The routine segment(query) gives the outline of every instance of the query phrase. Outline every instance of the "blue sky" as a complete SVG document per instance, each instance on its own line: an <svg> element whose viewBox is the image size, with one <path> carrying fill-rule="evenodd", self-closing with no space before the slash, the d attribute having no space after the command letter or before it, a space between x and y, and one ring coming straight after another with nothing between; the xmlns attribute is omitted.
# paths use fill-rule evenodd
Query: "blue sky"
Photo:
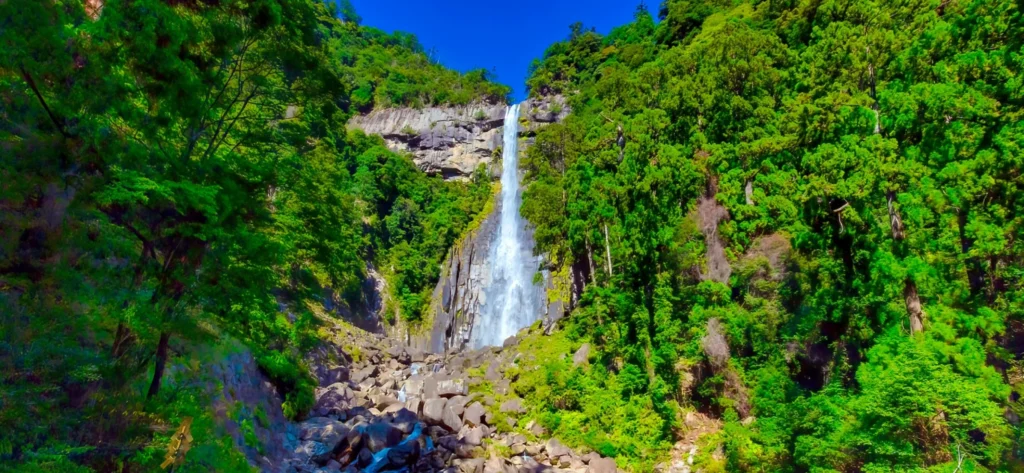
<svg viewBox="0 0 1024 473"><path fill-rule="evenodd" d="M387 31L403 31L415 34L426 49L435 48L439 61L448 67L462 71L481 67L497 72L497 81L511 86L516 100L524 99L527 70L533 59L541 57L547 46L568 36L570 24L580 20L587 28L594 27L604 35L615 27L631 21L639 0L522 0L511 2L499 2L490 0L351 0L363 23ZM648 8L655 14L661 0L647 0Z"/></svg>

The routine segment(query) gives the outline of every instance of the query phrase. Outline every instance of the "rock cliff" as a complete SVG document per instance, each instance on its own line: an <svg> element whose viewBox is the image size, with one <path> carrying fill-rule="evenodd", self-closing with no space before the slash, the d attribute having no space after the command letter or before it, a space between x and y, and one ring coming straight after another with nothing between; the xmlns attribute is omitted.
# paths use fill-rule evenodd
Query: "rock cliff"
<svg viewBox="0 0 1024 473"><path fill-rule="evenodd" d="M430 323L415 333L409 333L406 338L409 345L429 352L438 353L466 349L476 317L485 301L485 289L490 285L491 269L488 261L491 245L495 242L501 208L500 200L478 227L452 248L442 267L442 274L433 294L430 311L431 317ZM524 153L536 131L546 125L563 120L570 113L563 98L561 96L528 100L521 108L520 138L524 143L520 145L520 153ZM549 325L558 320L566 308L562 302L542 303L546 310L543 319L545 324ZM532 247L532 235L527 238ZM552 288L548 277L548 289Z"/></svg>
<svg viewBox="0 0 1024 473"><path fill-rule="evenodd" d="M380 135L392 151L410 153L417 166L429 174L439 174L450 180L462 180L468 178L482 164L496 177L501 171L495 168L495 156L502 143L502 126L507 105L479 102L465 106L447 106L418 109L406 108L389 108L375 110L366 115L353 117L349 122L349 129L359 129L368 134ZM523 134L530 135L540 126L563 119L569 113L564 98L558 96L548 98L530 99L523 106L523 117L526 122L521 130Z"/></svg>

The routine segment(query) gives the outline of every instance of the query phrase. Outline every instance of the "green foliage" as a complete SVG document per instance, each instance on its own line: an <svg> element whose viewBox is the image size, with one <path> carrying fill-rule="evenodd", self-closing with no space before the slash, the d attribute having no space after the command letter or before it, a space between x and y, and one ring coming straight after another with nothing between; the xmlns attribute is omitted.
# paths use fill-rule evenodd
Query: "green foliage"
<svg viewBox="0 0 1024 473"><path fill-rule="evenodd" d="M106 0L99 11L83 0L13 0L0 2L0 194L0 438L0 464L30 471L152 471L161 463L170 430L191 416L196 445L179 471L249 471L233 440L217 431L209 386L195 372L189 353L229 337L245 343L284 397L286 415L301 419L312 405L314 384L302 357L315 346L325 294L340 294L339 303L356 304L369 267L384 267L411 321L419 317L442 256L491 194L487 182L449 183L421 174L408 158L389 152L380 141L346 131L348 117L374 107L503 101L509 88L492 83L480 70L463 75L431 62L411 34L388 34L363 26L348 1L338 11L314 0L193 2ZM246 441L254 440L253 419L243 420Z"/></svg>
<svg viewBox="0 0 1024 473"><path fill-rule="evenodd" d="M785 2L668 0L662 3L658 25L645 12L603 37L576 24L568 40L555 44L531 67L530 95L568 94L572 113L565 122L540 130L523 163L527 171L522 214L534 224L538 250L553 258L553 265L593 274L565 328L574 337L593 342L602 362L581 379L568 365L538 370L551 378L526 380L558 406L545 408L550 425L567 438L600 422L581 416L571 428L559 427L579 415L581 393L593 388L580 379L616 380L603 409L614 412L614 402L651 395L651 411L669 426L678 418L677 403L724 419L724 431L706 437L712 450L721 446L723 457L701 460L708 471L954 471L1014 471L1020 451L1008 419L1019 415L1003 373L1021 357L1017 333L1022 324L1020 187L1022 38L1024 19L1019 2L970 0L959 2ZM633 448L617 451L622 465L665 454ZM712 263L731 266L728 278L710 281Z"/></svg>
<svg viewBox="0 0 1024 473"><path fill-rule="evenodd" d="M634 378L628 368L615 375L599 364L589 368L573 367L571 356L579 344L570 340L564 331L546 337L539 330L520 342L520 350L524 355L519 359L518 366L505 374L515 380L512 386L515 393L523 398L529 408L528 416L537 420L554 435L573 447L595 451L606 456L620 456L620 466L627 466L637 471L648 471L663 458L664 452L670 447L671 427L657 411L655 397L664 395L636 387L637 383L647 385L646 373ZM521 418L519 425L525 425Z"/></svg>

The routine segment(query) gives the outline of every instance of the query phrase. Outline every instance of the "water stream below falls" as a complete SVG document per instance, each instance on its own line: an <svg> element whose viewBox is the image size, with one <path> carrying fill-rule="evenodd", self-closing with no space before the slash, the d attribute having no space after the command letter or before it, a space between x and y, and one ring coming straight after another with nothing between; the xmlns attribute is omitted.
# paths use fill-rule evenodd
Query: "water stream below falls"
<svg viewBox="0 0 1024 473"><path fill-rule="evenodd" d="M494 241L490 244L490 285L484 290L485 298L472 330L471 344L474 348L501 345L504 340L539 319L544 310L545 291L543 282L534 282L540 266L540 258L534 255L532 234L527 221L519 215L522 201L518 165L518 133L520 104L509 106L504 121L503 152L500 205L500 219Z"/></svg>

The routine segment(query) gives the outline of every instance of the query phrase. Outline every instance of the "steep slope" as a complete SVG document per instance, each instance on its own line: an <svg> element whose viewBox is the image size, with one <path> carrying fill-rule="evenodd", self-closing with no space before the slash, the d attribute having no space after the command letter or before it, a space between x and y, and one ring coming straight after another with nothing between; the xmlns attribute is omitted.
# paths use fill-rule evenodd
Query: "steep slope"
<svg viewBox="0 0 1024 473"><path fill-rule="evenodd" d="M382 139L345 128L349 117L383 107L450 106L503 101L509 88L489 82L481 71L462 75L431 62L411 35L385 33L360 25L349 9L343 22L320 1L205 2L149 0L103 2L14 0L1 3L0 102L0 397L0 468L18 471L157 471L168 453L177 471L245 471L258 453L281 453L279 444L258 452L254 442L283 419L307 416L316 385L302 357L322 344L319 331L325 306L336 316L358 316L377 308L389 309L364 321L377 326L396 314L415 321L424 311L445 253L491 197L491 177L481 174L457 183L426 175L406 156L389 151ZM193 442L169 449L178 429L188 429ZM280 408L280 416L264 416L265 401ZM221 382L238 388L222 393ZM253 401L263 392L273 399ZM249 384L231 384L244 376Z"/></svg>
<svg viewBox="0 0 1024 473"><path fill-rule="evenodd" d="M668 0L662 4L659 24L641 7L634 21L603 37L580 26L536 63L529 83L533 94L567 93L573 112L562 124L542 129L528 155L524 213L535 225L539 250L553 256L554 268L588 267L587 288L564 327L576 343L590 342L599 363L571 374L548 369L544 396L528 400L545 413L542 421L571 445L618 451L620 462L646 472L670 456L670 445L694 446L681 422L692 409L721 420L724 431L701 440L692 466L710 471L1008 471L1021 463L1014 431L1019 423L1021 294L1021 122L1022 14L1019 1L901 2L733 2ZM602 424L603 413L621 405L643 406L634 419L648 430Z"/></svg>

